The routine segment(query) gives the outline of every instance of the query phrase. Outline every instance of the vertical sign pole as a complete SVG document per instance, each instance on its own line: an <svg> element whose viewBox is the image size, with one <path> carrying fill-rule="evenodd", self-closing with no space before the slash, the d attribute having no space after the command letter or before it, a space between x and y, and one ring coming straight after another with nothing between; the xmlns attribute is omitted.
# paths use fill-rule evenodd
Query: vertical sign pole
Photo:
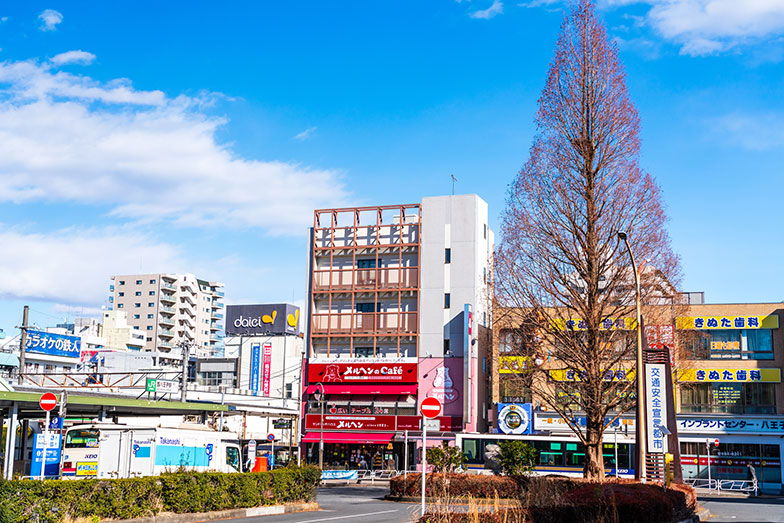
<svg viewBox="0 0 784 523"><path fill-rule="evenodd" d="M48 409L46 412L46 419L43 434L42 459L41 467L40 472L40 480L43 480L45 476L46 454L47 454L50 417L50 412Z"/></svg>
<svg viewBox="0 0 784 523"><path fill-rule="evenodd" d="M710 439L706 439L707 462L708 476L708 482L709 480L708 488L711 489L711 478L710 457Z"/></svg>
<svg viewBox="0 0 784 523"><path fill-rule="evenodd" d="M408 459L408 432L406 429L404 432L404 481L407 477Z"/></svg>
<svg viewBox="0 0 784 523"><path fill-rule="evenodd" d="M425 516L425 499L426 477L426 469L427 465L426 452L426 434L427 430L426 425L426 418L423 414L422 417L422 472L421 476L422 480L421 489L421 516Z"/></svg>
<svg viewBox="0 0 784 523"><path fill-rule="evenodd" d="M618 453L618 426L616 426L614 433L614 440L615 462L615 474L616 480L619 476L619 472ZM619 422L620 424L620 419Z"/></svg>

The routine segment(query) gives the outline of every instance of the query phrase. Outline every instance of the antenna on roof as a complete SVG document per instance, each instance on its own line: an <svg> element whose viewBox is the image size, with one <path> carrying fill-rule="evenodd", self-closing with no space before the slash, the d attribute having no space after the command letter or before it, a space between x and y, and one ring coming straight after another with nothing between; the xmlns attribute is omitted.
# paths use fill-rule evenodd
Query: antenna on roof
<svg viewBox="0 0 784 523"><path fill-rule="evenodd" d="M454 174L450 174L450 175L452 182L452 195L456 194L455 193L455 183L457 180Z"/></svg>

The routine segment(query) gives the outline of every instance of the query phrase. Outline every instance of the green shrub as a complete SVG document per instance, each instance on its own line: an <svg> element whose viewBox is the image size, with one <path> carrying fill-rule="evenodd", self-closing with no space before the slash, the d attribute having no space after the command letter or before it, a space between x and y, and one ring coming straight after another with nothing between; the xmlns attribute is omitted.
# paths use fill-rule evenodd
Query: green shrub
<svg viewBox="0 0 784 523"><path fill-rule="evenodd" d="M454 446L449 446L445 440L442 446L429 448L426 450L427 463L433 466L433 471L437 473L444 472L451 473L460 468L466 463L466 457L461 448Z"/></svg>
<svg viewBox="0 0 784 523"><path fill-rule="evenodd" d="M530 445L524 441L516 440L506 440L499 442L500 454L498 461L505 475L518 476L530 474L534 469L536 462L537 451Z"/></svg>
<svg viewBox="0 0 784 523"><path fill-rule="evenodd" d="M154 515L161 512L188 513L251 507L314 500L316 487L320 481L320 471L315 467L290 467L267 472L232 474L209 472L177 472L151 477L110 480L98 479L37 481L29 480L4 481L0 483L0 523L57 523L78 518L125 519Z"/></svg>

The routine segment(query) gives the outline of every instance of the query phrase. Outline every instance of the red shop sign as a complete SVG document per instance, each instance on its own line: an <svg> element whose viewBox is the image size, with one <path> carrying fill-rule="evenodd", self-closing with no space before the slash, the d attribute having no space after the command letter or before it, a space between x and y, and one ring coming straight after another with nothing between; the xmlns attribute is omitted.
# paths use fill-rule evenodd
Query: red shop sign
<svg viewBox="0 0 784 523"><path fill-rule="evenodd" d="M308 367L308 382L313 383L349 383L382 382L417 383L417 364L396 362L384 363L358 363L311 363Z"/></svg>
<svg viewBox="0 0 784 523"><path fill-rule="evenodd" d="M323 430L346 430L369 431L395 431L395 416L355 415L335 415L329 414L323 416ZM322 430L321 418L321 414L308 414L306 417L306 430Z"/></svg>

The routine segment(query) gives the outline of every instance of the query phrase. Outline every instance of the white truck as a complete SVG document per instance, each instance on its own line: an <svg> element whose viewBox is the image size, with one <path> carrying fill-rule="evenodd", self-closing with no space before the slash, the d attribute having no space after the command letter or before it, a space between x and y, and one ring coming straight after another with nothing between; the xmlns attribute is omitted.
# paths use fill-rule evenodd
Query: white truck
<svg viewBox="0 0 784 523"><path fill-rule="evenodd" d="M128 425L95 423L87 425L74 426L66 431L62 461L62 478L67 479L98 478L123 478L158 475L164 472L172 472L180 470L198 471L241 472L240 450L236 434L211 430L194 426L186 428L134 427Z"/></svg>

